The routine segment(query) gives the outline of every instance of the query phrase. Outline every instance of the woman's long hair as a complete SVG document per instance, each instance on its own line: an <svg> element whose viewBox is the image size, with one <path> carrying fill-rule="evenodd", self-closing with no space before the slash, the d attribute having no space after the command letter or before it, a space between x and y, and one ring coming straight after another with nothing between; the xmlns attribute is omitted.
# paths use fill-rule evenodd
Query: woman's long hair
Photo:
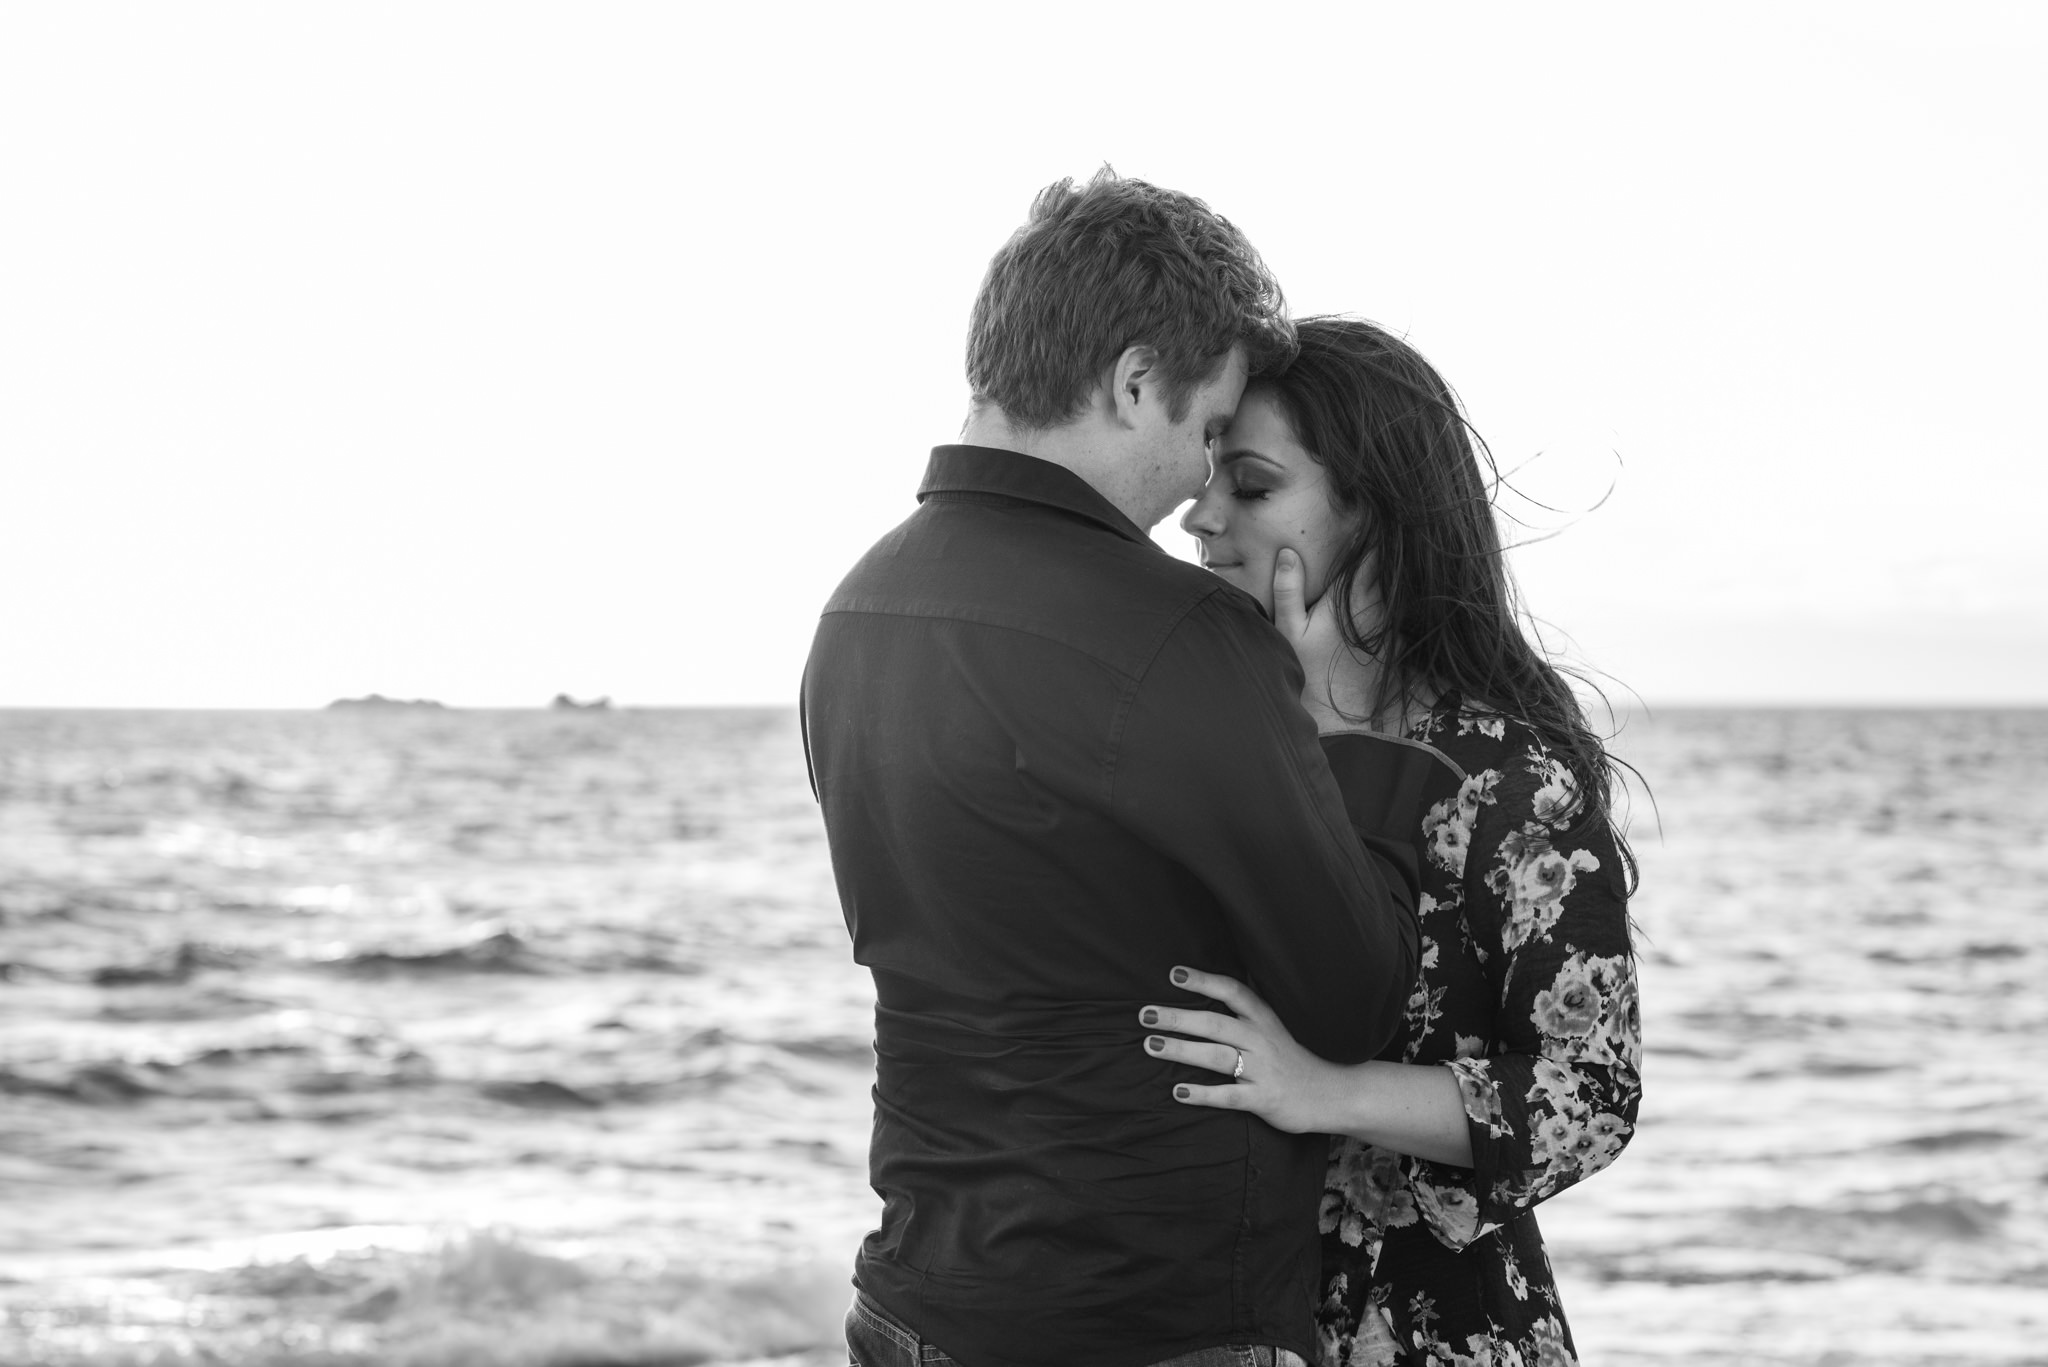
<svg viewBox="0 0 2048 1367"><path fill-rule="evenodd" d="M1255 382L1276 398L1298 441L1326 470L1337 506L1358 516L1358 527L1333 567L1327 591L1338 593L1344 638L1382 666L1371 721L1401 715L1411 698L1429 691L1454 691L1461 702L1525 722L1577 781L1582 813L1612 825L1632 893L1636 866L1612 809L1630 766L1610 755L1560 669L1529 637L1496 522L1492 491L1501 481L1490 451L1470 426L1455 392L1416 350L1369 321L1320 315L1298 322L1299 356L1284 373ZM1377 622L1361 626L1352 608L1369 578L1384 611Z"/></svg>

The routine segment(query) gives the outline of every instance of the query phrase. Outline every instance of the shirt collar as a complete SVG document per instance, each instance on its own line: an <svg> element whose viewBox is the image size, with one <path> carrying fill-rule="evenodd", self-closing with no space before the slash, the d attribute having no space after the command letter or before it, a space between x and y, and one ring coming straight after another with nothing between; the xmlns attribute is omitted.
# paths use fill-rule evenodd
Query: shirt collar
<svg viewBox="0 0 2048 1367"><path fill-rule="evenodd" d="M959 492L993 494L1040 504L1085 517L1130 540L1151 544L1149 536L1079 475L1057 464L1013 451L969 445L935 446L917 496L920 502L932 495Z"/></svg>

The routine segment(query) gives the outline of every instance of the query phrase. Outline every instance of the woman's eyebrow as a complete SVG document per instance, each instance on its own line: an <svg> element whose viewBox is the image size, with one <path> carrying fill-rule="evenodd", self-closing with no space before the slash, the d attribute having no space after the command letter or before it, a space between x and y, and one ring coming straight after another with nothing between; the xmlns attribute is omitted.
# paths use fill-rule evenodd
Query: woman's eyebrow
<svg viewBox="0 0 2048 1367"><path fill-rule="evenodd" d="M1246 447L1224 452L1218 456L1218 466L1226 466L1243 459L1256 460L1278 470L1283 468L1280 463L1251 448Z"/></svg>

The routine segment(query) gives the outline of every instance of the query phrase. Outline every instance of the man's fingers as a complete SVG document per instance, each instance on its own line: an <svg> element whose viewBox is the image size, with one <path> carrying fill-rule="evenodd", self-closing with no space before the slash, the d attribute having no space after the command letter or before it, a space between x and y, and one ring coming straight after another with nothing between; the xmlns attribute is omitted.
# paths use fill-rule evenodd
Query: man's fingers
<svg viewBox="0 0 2048 1367"><path fill-rule="evenodd" d="M1275 557L1273 583L1274 624L1291 640L1299 638L1306 628L1305 577L1300 558L1291 548L1282 548Z"/></svg>

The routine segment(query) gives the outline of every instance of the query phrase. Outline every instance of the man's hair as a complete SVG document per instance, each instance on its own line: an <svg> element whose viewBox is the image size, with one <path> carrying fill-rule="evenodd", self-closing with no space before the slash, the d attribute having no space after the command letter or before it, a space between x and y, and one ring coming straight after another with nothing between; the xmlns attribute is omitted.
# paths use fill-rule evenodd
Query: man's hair
<svg viewBox="0 0 2048 1367"><path fill-rule="evenodd" d="M1127 347L1146 346L1156 349L1170 419L1185 419L1195 387L1215 377L1233 345L1242 344L1251 377L1277 373L1289 363L1297 345L1280 287L1241 232L1192 196L1117 175L1106 165L1082 187L1067 178L1045 188L1035 197L1028 220L994 256L974 306L967 349L967 374L976 402L994 402L1012 425L1029 431L1053 428L1075 416Z"/></svg>

